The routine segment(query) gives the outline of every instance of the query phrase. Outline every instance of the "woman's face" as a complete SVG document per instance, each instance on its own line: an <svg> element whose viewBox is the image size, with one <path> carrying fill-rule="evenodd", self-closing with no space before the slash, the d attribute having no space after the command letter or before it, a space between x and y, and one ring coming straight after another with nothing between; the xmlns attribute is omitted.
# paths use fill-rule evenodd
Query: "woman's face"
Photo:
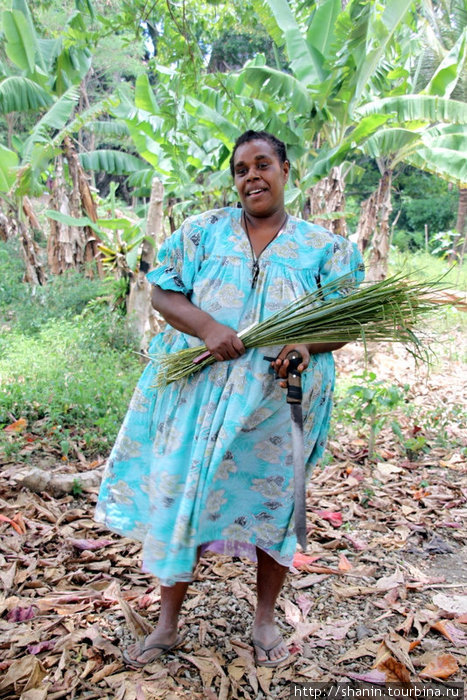
<svg viewBox="0 0 467 700"><path fill-rule="evenodd" d="M252 216L263 217L268 217L284 208L284 188L287 181L290 167L288 161L281 163L273 147L267 140L254 140L243 144L236 149L234 160L234 180L244 211Z"/></svg>

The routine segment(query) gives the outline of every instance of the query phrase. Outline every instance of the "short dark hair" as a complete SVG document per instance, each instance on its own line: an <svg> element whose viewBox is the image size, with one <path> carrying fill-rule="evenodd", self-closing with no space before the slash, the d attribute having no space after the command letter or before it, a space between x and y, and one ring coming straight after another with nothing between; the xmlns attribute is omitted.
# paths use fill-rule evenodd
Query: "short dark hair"
<svg viewBox="0 0 467 700"><path fill-rule="evenodd" d="M232 176L234 178L234 159L236 151L239 146L254 140L263 140L268 142L274 150L281 164L285 163L288 159L285 144L271 133L264 131L247 130L237 138L233 148L229 163Z"/></svg>

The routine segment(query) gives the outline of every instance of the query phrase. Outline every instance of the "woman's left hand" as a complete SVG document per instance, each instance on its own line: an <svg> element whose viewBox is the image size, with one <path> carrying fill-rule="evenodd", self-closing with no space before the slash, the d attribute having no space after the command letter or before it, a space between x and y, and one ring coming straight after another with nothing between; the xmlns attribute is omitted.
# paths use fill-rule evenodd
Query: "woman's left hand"
<svg viewBox="0 0 467 700"><path fill-rule="evenodd" d="M287 378L289 362L287 355L293 351L297 351L302 357L302 361L297 370L301 373L307 369L310 359L310 354L308 346L304 344L291 344L283 347L276 359L271 364L273 368L279 377L284 380ZM281 381L279 385L283 388L287 387L286 381Z"/></svg>

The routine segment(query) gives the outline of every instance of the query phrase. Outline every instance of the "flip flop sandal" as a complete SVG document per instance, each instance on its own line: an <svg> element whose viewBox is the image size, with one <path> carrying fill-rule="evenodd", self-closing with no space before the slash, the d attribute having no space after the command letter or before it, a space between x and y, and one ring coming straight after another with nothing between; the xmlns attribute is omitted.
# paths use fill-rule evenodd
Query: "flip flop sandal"
<svg viewBox="0 0 467 700"><path fill-rule="evenodd" d="M130 657L127 650L122 650L122 660L126 665L135 669L140 669L149 664L152 663L158 659L164 654L178 646L184 639L185 635L178 635L176 641L171 645L160 643L156 643L145 647L143 639L140 643L140 649L137 656L140 656L146 652L156 648L161 652L145 662L141 662L134 658Z"/></svg>
<svg viewBox="0 0 467 700"><path fill-rule="evenodd" d="M270 659L264 661L257 658L256 650L254 650L255 662L257 666L273 667L277 666L289 658L290 655L288 651L285 655L277 659L272 660ZM279 635L274 641L271 645L267 646L264 645L256 639L252 638L252 643L254 647L258 647L268 655L270 651L277 647L284 639Z"/></svg>

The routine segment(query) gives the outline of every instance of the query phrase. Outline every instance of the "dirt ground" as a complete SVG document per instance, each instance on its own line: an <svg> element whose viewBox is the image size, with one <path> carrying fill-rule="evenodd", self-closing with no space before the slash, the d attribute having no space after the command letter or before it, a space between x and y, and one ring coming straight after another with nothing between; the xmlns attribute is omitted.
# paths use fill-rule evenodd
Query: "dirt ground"
<svg viewBox="0 0 467 700"><path fill-rule="evenodd" d="M200 563L188 593L181 623L186 635L180 647L139 671L128 670L120 660L121 651L133 638L144 635L157 618L160 598L156 581L139 568L140 545L110 533L92 520L97 489L77 495L54 496L19 488L14 479L18 465L4 458L0 465L0 697L25 700L86 699L147 700L257 698L288 698L292 682L434 682L440 687L465 679L467 650L467 488L465 404L467 383L465 368L455 349L442 353L429 374L400 348L375 347L369 350L368 367L382 380L406 388L406 403L395 411L402 434L408 438L423 435L420 450L409 452L386 423L377 436L375 459L368 460L368 439L363 422L348 423L336 417L324 466L317 468L308 490L308 550L297 556L278 604L278 624L290 648L290 658L276 669L255 667L249 634L255 601L255 565L208 553ZM362 372L364 360L361 348L349 346L335 354L341 383ZM27 462L54 471L86 471L96 467L83 460L65 464L31 448ZM451 348L461 347L465 340L461 333Z"/></svg>

